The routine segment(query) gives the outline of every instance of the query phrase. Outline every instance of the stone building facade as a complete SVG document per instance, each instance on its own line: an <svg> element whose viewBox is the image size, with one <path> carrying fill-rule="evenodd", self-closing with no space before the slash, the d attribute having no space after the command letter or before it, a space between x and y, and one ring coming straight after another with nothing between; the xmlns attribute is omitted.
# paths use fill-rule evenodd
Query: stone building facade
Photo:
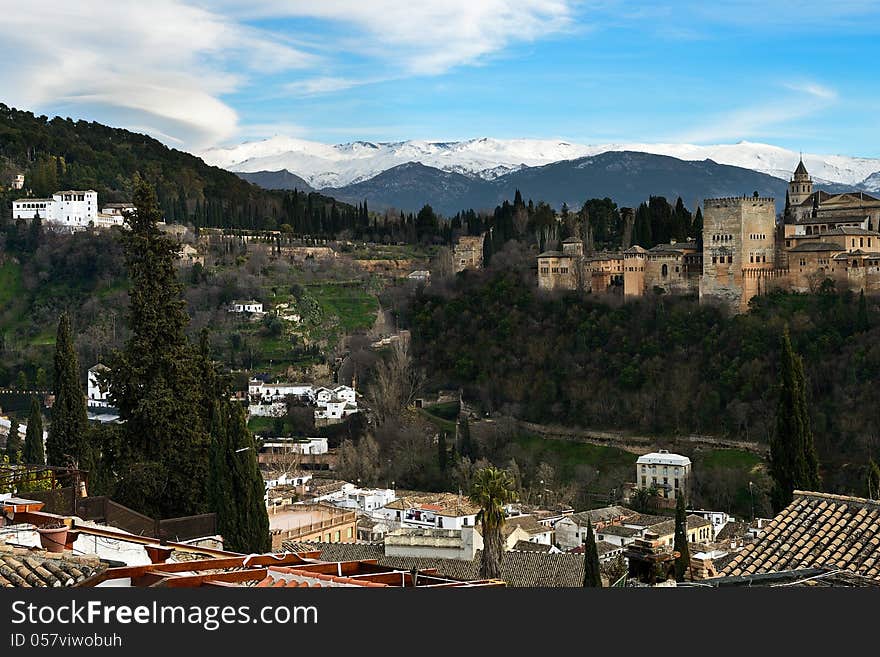
<svg viewBox="0 0 880 657"><path fill-rule="evenodd" d="M456 273L460 272L466 269L481 269L483 265L483 257L484 235L477 236L461 236L454 246L453 253L453 259L454 269Z"/></svg>
<svg viewBox="0 0 880 657"><path fill-rule="evenodd" d="M718 304L734 312L745 312L752 297L778 289L815 293L826 279L832 280L837 289L880 293L880 200L861 192L833 195L813 190L812 179L801 161L789 184L788 201L781 223L776 216L775 198L752 196L705 199L703 205L703 230L701 239L658 245L648 250L636 244L619 254L583 254L583 243L574 239L565 240L562 251L549 251L538 255L538 283L540 289L584 289L596 293L612 291L622 287L624 297L638 297L647 294L699 295L700 302Z"/></svg>

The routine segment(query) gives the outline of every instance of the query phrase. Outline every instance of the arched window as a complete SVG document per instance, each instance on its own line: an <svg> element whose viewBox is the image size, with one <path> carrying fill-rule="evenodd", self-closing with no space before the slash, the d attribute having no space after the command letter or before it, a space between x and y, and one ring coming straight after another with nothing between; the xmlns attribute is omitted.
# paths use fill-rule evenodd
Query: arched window
<svg viewBox="0 0 880 657"><path fill-rule="evenodd" d="M668 274L668 268L667 264L663 264L661 270L661 276L665 278Z"/></svg>

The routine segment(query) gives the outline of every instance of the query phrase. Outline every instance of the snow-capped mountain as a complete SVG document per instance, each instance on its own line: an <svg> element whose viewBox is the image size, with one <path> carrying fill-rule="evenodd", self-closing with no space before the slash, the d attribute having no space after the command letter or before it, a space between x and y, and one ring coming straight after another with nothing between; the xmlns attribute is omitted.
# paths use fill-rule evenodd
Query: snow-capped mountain
<svg viewBox="0 0 880 657"><path fill-rule="evenodd" d="M277 171L286 170L301 177L315 189L339 187L362 182L403 163L414 162L470 177L491 180L523 168L616 151L630 151L669 156L688 161L712 160L718 163L746 168L786 180L790 178L800 156L797 152L766 144L742 141L735 144L706 145L631 143L588 145L556 140L513 139L507 140L487 138L446 142L421 141L387 142L377 143L360 141L335 145L277 136L264 140L244 143L233 147L211 149L200 154L207 163L237 172ZM804 163L816 182L856 185L880 170L880 159L832 155L803 154Z"/></svg>

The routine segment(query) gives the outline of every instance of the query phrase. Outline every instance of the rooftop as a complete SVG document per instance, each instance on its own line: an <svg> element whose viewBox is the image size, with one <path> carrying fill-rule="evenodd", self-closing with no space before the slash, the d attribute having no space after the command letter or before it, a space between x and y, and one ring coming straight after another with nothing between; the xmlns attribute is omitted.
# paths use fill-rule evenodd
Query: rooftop
<svg viewBox="0 0 880 657"><path fill-rule="evenodd" d="M400 491L398 499L388 504L383 508L399 510L416 509L430 511L438 515L455 517L475 515L479 512L479 507L471 502L469 498L451 493L426 493L411 491Z"/></svg>
<svg viewBox="0 0 880 657"><path fill-rule="evenodd" d="M69 552L63 553L53 553L37 548L18 547L5 543L0 538L0 587L37 588L49 588L78 586L107 569L107 564L100 561L96 555L75 555Z"/></svg>
<svg viewBox="0 0 880 657"><path fill-rule="evenodd" d="M502 558L501 577L510 587L583 587L583 557L577 554L563 553L554 554L534 551L505 551ZM394 556L385 556L383 546L379 544L333 543L316 543L297 544L301 548L307 546L320 552L320 559L328 561L345 561L355 559L375 559L379 565L402 570L418 569L435 569L438 576L468 581L479 580L481 551L477 551L473 560L447 559Z"/></svg>
<svg viewBox="0 0 880 657"><path fill-rule="evenodd" d="M659 450L658 452L654 452L642 455L637 460L637 464L658 464L665 465L688 466L692 463L688 457L682 455L671 453L666 450Z"/></svg>
<svg viewBox="0 0 880 657"><path fill-rule="evenodd" d="M779 513L764 529L757 541L741 550L722 571L721 576L734 576L751 575L809 568L832 568L865 577L880 582L880 501L815 492L795 491L793 502Z"/></svg>
<svg viewBox="0 0 880 657"><path fill-rule="evenodd" d="M807 241L809 242L804 242L790 249L790 252L838 252L846 249L838 244L821 241Z"/></svg>

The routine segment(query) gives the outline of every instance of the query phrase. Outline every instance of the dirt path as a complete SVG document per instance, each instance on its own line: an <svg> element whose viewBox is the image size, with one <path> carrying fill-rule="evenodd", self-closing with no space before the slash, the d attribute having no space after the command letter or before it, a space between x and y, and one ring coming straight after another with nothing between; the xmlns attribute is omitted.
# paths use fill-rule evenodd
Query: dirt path
<svg viewBox="0 0 880 657"><path fill-rule="evenodd" d="M738 449L765 457L769 450L768 446L760 443L735 440L706 435L684 435L672 437L641 436L623 432L603 431L536 424L514 419L519 428L547 439L572 441L614 447L636 454L646 454L659 448L672 449L679 447L723 449Z"/></svg>

